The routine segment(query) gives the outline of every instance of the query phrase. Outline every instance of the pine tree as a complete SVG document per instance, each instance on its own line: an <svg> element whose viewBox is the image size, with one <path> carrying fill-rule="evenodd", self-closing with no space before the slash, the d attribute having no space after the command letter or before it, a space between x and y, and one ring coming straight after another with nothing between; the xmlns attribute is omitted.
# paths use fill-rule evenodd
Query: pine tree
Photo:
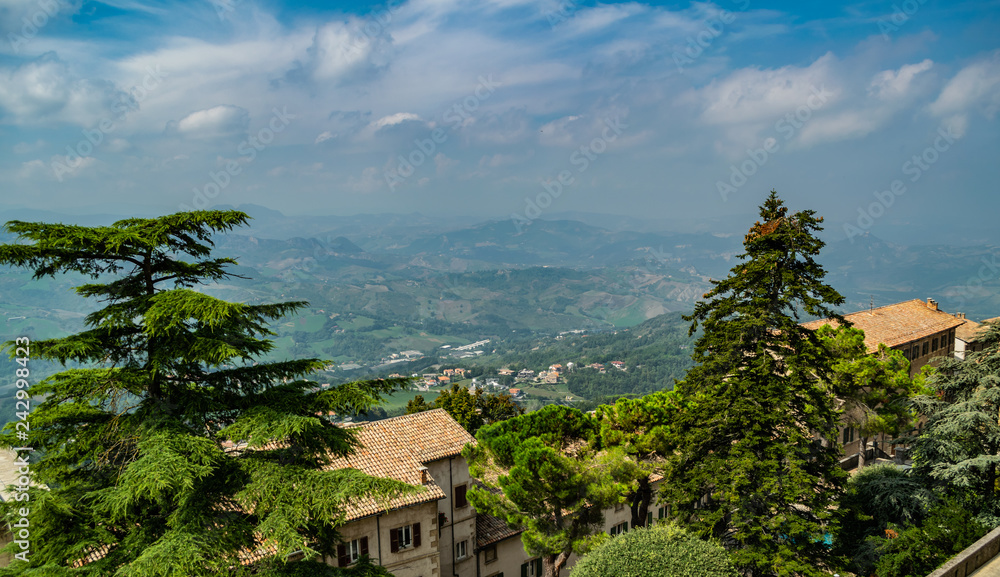
<svg viewBox="0 0 1000 577"><path fill-rule="evenodd" d="M205 575L239 571L247 551L263 551L272 570L280 572L287 555L301 549L307 556L334 553L345 503L364 494L381 498L416 489L397 482L369 477L355 470L323 470L330 457L347 455L357 444L352 433L319 415L349 415L366 411L400 383L392 380L350 383L324 390L304 377L328 364L315 358L255 363L271 349L269 323L306 305L302 302L253 305L227 302L192 289L200 284L226 280L232 258L212 258L212 235L246 224L248 215L235 211L200 211L147 219L126 219L109 226L92 227L12 221L5 229L19 236L19 243L0 246L0 264L29 268L36 278L76 272L93 280L76 288L80 296L99 299L102 307L86 317L86 330L67 337L30 342L30 357L74 366L28 388L33 401L28 439L19 440L10 426L1 441L6 447L33 447L32 480L48 488L32 489L29 502L14 505L30 507L31 547L28 563L16 562L6 571L16 574L40 567L43 574L60 574L90 552L102 551L83 571L103 575ZM12 357L19 343L5 343Z"/></svg>
<svg viewBox="0 0 1000 577"><path fill-rule="evenodd" d="M619 399L612 405L602 405L597 408L595 417L600 426L599 449L606 451L620 450L623 455L613 475L617 481L626 485L625 501L630 507L632 527L646 527L649 516L649 509L654 497L652 475L664 473L667 458L676 448L671 443L677 434L671 429L679 411L683 410L674 391L660 391L637 399Z"/></svg>
<svg viewBox="0 0 1000 577"><path fill-rule="evenodd" d="M931 380L932 394L918 397L914 401L921 414L927 415L927 422L920 436L912 440L913 471L939 493L972 493L977 495L978 521L988 527L1000 526L1000 322L984 324L981 334L986 347L981 351L967 354L965 360L945 359Z"/></svg>
<svg viewBox="0 0 1000 577"><path fill-rule="evenodd" d="M594 541L594 534L603 521L603 509L621 499L622 487L613 481L608 469L615 464L596 455L590 448L597 431L593 419L575 409L551 404L540 410L483 427L477 434L477 445L468 445L462 453L470 465L470 473L482 484L469 490L469 499L477 511L503 519L511 526L523 529L522 540L526 553L542 557L542 573L544 577L557 577L572 553L583 554Z"/></svg>
<svg viewBox="0 0 1000 577"><path fill-rule="evenodd" d="M838 418L834 396L827 385L831 363L816 335L799 325L799 313L846 322L830 306L842 304L843 297L822 281L826 271L814 260L824 243L814 235L823 220L807 209L791 215L773 190L760 209L761 220L753 225L744 241L745 252L727 279L718 281L689 317L692 335L700 324L704 331L694 347L693 358L697 364L676 387L686 407L674 422L676 452L663 485L676 519L703 535L718 538L731 553L735 565L746 575L821 575L828 555L823 536L834 527L830 510L840 495L845 475L838 465L838 449L818 440L836 435Z"/></svg>

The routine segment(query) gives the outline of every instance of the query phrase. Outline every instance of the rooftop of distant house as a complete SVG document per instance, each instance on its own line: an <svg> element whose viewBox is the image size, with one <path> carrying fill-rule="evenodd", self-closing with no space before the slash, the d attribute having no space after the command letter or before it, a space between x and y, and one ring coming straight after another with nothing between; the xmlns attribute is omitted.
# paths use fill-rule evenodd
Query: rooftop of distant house
<svg viewBox="0 0 1000 577"><path fill-rule="evenodd" d="M1000 317L996 317L984 320L980 322L973 321L965 318L964 313L958 313L959 317L967 321L956 330L956 337L968 343L974 342L982 335L978 334L983 330L986 323L994 323L1000 321Z"/></svg>
<svg viewBox="0 0 1000 577"><path fill-rule="evenodd" d="M889 347L894 347L963 325L967 321L938 309L937 302L932 299L926 301L915 299L908 301L843 315L854 327L864 331L866 347L869 353L877 351L880 342ZM830 318L802 323L806 329L815 330L826 324L836 327L838 323Z"/></svg>

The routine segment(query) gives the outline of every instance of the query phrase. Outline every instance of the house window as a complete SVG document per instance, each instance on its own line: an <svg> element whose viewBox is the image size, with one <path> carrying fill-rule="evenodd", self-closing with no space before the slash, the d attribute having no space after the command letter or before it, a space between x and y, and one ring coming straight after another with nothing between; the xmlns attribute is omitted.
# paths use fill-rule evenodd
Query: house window
<svg viewBox="0 0 1000 577"><path fill-rule="evenodd" d="M922 345L922 355L927 355L929 351L929 344L926 340Z"/></svg>
<svg viewBox="0 0 1000 577"><path fill-rule="evenodd" d="M920 355L919 349L919 345L912 347L911 361L917 359Z"/></svg>
<svg viewBox="0 0 1000 577"><path fill-rule="evenodd" d="M467 485L462 485L454 487L454 498L455 504L453 505L457 508L464 507L468 505L467 494Z"/></svg>
<svg viewBox="0 0 1000 577"><path fill-rule="evenodd" d="M647 515L647 521L646 523L647 527L651 527L653 523L653 512L649 511Z"/></svg>
<svg viewBox="0 0 1000 577"><path fill-rule="evenodd" d="M484 559L487 564L493 562L497 560L497 547L494 545L484 550Z"/></svg>
<svg viewBox="0 0 1000 577"><path fill-rule="evenodd" d="M521 577L541 577L542 573L542 562L541 557L537 559L531 560L521 565Z"/></svg>
<svg viewBox="0 0 1000 577"><path fill-rule="evenodd" d="M455 556L456 560L460 560L466 558L468 554L467 547L468 542L464 540L463 541L457 542L455 546Z"/></svg>
<svg viewBox="0 0 1000 577"><path fill-rule="evenodd" d="M666 506L658 507L657 516L658 519L662 519L666 516L667 512L667 508Z"/></svg>
<svg viewBox="0 0 1000 577"><path fill-rule="evenodd" d="M369 554L368 545L368 537L362 537L338 545L337 551L338 555L338 566L345 567L355 562L361 557Z"/></svg>
<svg viewBox="0 0 1000 577"><path fill-rule="evenodd" d="M932 341L931 349L932 353L938 349L938 338L934 338Z"/></svg>
<svg viewBox="0 0 1000 577"><path fill-rule="evenodd" d="M390 551L394 553L411 547L415 548L420 546L420 523L415 523L411 525L407 525L390 530Z"/></svg>
<svg viewBox="0 0 1000 577"><path fill-rule="evenodd" d="M623 533L628 530L628 522L622 522L612 527L609 532L611 536L615 536Z"/></svg>

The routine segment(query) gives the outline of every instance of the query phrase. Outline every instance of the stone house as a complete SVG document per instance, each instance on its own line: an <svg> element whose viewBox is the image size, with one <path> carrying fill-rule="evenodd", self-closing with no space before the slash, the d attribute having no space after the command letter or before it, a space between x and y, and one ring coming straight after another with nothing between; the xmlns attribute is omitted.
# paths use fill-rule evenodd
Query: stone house
<svg viewBox="0 0 1000 577"><path fill-rule="evenodd" d="M428 411L357 425L360 446L352 456L331 461L329 469L354 468L373 476L396 479L423 488L420 492L399 497L386 504L380 504L371 499L353 501L346 512L347 523L339 530L345 543L338 546L338 558L325 560L331 565L348 566L364 554L399 577L436 577L444 575L471 575L476 523L475 513L465 496L471 481L466 464L460 453L465 444L474 442L474 438L442 409Z"/></svg>
<svg viewBox="0 0 1000 577"><path fill-rule="evenodd" d="M901 351L910 362L910 377L916 376L924 365L936 365L942 358L953 355L956 349L958 331L968 321L962 316L952 315L940 310L936 301L932 299L923 300L912 300L844 315L845 319L851 322L854 328L864 330L866 350L870 354L876 352L881 343L892 349ZM841 444L845 455L853 455L862 450L860 432L851 427L841 426L837 441ZM837 326L837 322L827 319L801 323L804 328L815 330L827 324ZM888 439L884 435L872 440L884 447Z"/></svg>
<svg viewBox="0 0 1000 577"><path fill-rule="evenodd" d="M864 331L866 348L869 353L877 352L880 342L890 348L902 351L911 364L910 371L911 376L916 375L925 364L934 364L942 357L952 355L955 350L956 329L967 321L938 309L938 302L930 298L926 301L912 300L844 315L845 319L851 322L854 327ZM828 318L801 324L806 328L814 330L826 324L837 325Z"/></svg>

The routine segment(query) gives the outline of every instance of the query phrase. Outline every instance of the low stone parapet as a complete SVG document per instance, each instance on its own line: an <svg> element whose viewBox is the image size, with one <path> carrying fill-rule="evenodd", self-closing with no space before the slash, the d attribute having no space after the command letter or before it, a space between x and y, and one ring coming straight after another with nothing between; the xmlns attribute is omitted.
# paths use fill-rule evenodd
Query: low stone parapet
<svg viewBox="0 0 1000 577"><path fill-rule="evenodd" d="M975 570L991 561L1000 551L1000 526L964 550L929 575L927 577L965 577L972 574Z"/></svg>

